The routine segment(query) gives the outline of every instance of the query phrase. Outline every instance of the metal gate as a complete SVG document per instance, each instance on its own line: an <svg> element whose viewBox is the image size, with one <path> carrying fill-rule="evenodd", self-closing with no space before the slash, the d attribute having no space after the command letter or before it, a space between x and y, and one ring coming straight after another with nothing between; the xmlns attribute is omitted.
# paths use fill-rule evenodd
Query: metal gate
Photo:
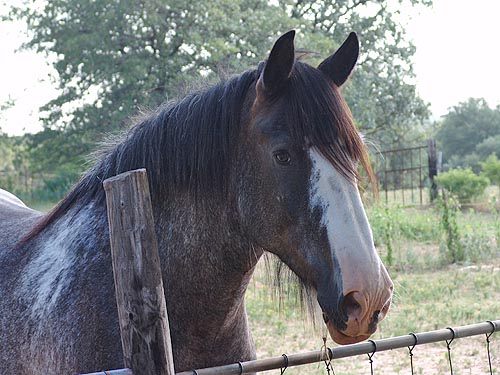
<svg viewBox="0 0 500 375"><path fill-rule="evenodd" d="M434 177L437 173L437 162L435 140L429 140L426 145L381 151L376 158L375 172L379 186L380 191L384 191L384 196L386 203L390 203L406 205L419 204L421 205L429 203L435 196L435 190Z"/></svg>

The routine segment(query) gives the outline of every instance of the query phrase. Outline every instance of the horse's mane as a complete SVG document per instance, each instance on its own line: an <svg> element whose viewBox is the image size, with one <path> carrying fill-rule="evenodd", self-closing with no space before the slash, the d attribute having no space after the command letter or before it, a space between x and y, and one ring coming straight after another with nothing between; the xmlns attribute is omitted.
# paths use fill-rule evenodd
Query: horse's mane
<svg viewBox="0 0 500 375"><path fill-rule="evenodd" d="M250 88L256 83L264 64L260 64L258 68L250 70L208 88L196 91L179 100L166 103L153 112L141 117L132 128L117 140L108 143L97 155L99 160L82 177L64 199L40 220L22 240L23 243L34 237L76 205L81 208L92 202L105 202L105 195L102 183L105 179L127 171L139 168L147 168L152 196L156 193L167 193L174 188L186 191L198 197L208 194L225 194L227 190L227 174L240 129L243 108ZM359 176L352 161L360 161L371 179L372 174L363 142L353 122L351 113L340 93L321 72L301 62L296 63L288 84L283 89L282 96L289 107L284 114L284 122L295 140L302 143L306 137L310 145L317 147L339 172L354 182Z"/></svg>
<svg viewBox="0 0 500 375"><path fill-rule="evenodd" d="M95 161L93 167L86 172L68 194L49 212L44 216L21 241L25 242L37 235L76 204L83 206L91 202L105 202L105 193L101 183L106 179L124 172L140 168L147 168L152 196L159 190L174 186L183 186L194 192L217 191L216 187L222 184L229 158L231 141L239 130L241 111L249 88L256 80L259 74L258 70L248 70L240 75L232 77L213 86L190 93L178 101L166 102L153 111L134 118L135 122L131 128L120 136L108 139L92 157Z"/></svg>

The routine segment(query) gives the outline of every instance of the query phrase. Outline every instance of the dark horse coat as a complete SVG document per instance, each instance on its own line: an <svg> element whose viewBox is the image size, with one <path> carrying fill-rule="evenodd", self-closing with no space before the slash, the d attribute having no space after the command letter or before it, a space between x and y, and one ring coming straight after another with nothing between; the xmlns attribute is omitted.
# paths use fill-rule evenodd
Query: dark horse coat
<svg viewBox="0 0 500 375"><path fill-rule="evenodd" d="M256 356L244 308L244 294L255 266L264 252L274 253L294 273L310 297L316 300L333 339L342 344L367 339L388 310L392 291L392 283L374 248L372 235L357 188L357 164L361 163L370 174L365 148L352 120L350 112L338 89L348 77L358 56L358 41L354 34L332 55L315 68L295 60L294 31L278 39L267 60L257 68L163 106L139 120L121 140L109 144L95 164L51 212L44 214L31 210L7 192L0 193L0 374L62 374L118 368L123 365L113 286L103 180L124 171L145 167L148 172L170 321L176 371L205 367L252 359Z"/></svg>

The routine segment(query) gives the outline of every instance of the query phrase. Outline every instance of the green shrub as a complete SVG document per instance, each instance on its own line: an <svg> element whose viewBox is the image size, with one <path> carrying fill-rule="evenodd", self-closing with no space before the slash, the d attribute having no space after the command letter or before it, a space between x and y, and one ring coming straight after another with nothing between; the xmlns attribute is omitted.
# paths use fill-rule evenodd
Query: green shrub
<svg viewBox="0 0 500 375"><path fill-rule="evenodd" d="M481 195L489 184L490 183L488 178L484 176L478 176L469 168L461 169L463 168L456 168L442 173L435 178L438 185L457 196L460 202L465 202Z"/></svg>
<svg viewBox="0 0 500 375"><path fill-rule="evenodd" d="M489 156L488 156L484 162L479 162L482 170L482 175L488 178L492 184L497 185L500 189L500 161L495 153L493 153Z"/></svg>

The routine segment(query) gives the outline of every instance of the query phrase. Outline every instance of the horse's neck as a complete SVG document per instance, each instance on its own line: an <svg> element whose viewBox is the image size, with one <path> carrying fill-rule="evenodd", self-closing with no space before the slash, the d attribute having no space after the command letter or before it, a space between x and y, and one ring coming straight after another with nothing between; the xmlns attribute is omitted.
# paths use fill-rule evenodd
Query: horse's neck
<svg viewBox="0 0 500 375"><path fill-rule="evenodd" d="M181 199L154 210L168 311L177 369L208 366L254 358L255 353L244 309L244 294L254 268L262 252L252 247L249 241L245 239L231 215L219 206L200 210L196 209L189 203ZM85 207L73 207L64 215L42 233L23 283L25 289L32 291L34 300L30 311L34 318L41 317L57 305L57 299L68 287L75 275L72 271L76 269L83 272L94 262L109 262L109 242L105 207L100 204L90 204ZM213 348L202 355L198 348Z"/></svg>
<svg viewBox="0 0 500 375"><path fill-rule="evenodd" d="M57 300L63 292L67 291L76 274L74 270L85 272L87 267L93 267L89 259L106 258L106 250L109 246L107 235L106 221L102 214L105 210L91 204L86 207L76 207L71 209L50 226L46 228L25 245L30 249L29 255L30 259L22 276L22 283L24 290L34 297L30 309L32 317L40 317L57 306Z"/></svg>
<svg viewBox="0 0 500 375"><path fill-rule="evenodd" d="M201 212L179 201L175 207L170 207L169 212L176 212L159 225L161 255L164 266L163 276L167 293L167 302L175 352L182 353L185 363L175 363L180 368L189 368L189 363L202 361L208 365L218 364L217 356L226 363L230 356L236 361L253 358L254 354L253 345L249 334L243 301L245 291L255 266L261 254L253 248L240 232L237 225L229 214L219 207L213 207ZM200 358L205 354L185 352L190 348L211 347L206 359Z"/></svg>

